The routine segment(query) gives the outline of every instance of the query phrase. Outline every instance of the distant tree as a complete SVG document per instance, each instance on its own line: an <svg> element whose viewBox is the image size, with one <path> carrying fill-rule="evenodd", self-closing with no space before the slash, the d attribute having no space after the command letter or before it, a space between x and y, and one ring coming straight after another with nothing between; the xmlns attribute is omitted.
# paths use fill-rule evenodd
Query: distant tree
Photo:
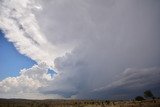
<svg viewBox="0 0 160 107"><path fill-rule="evenodd" d="M141 101L145 100L142 96L138 96L136 97L135 98L136 101Z"/></svg>
<svg viewBox="0 0 160 107"><path fill-rule="evenodd" d="M104 101L108 104L110 104L110 101L108 100Z"/></svg>
<svg viewBox="0 0 160 107"><path fill-rule="evenodd" d="M144 97L146 98L150 98L154 99L155 98L151 91L150 90L146 90L145 92L144 90Z"/></svg>

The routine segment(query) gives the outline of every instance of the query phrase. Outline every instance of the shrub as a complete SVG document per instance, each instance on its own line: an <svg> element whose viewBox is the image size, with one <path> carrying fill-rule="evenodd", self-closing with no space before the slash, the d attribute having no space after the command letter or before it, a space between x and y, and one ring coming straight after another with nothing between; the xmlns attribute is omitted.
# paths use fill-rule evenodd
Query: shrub
<svg viewBox="0 0 160 107"><path fill-rule="evenodd" d="M136 101L141 101L145 100L142 96L138 96L136 97L135 98Z"/></svg>
<svg viewBox="0 0 160 107"><path fill-rule="evenodd" d="M144 97L148 98L152 98L152 99L156 98L154 96L150 90L146 90L144 93Z"/></svg>
<svg viewBox="0 0 160 107"><path fill-rule="evenodd" d="M108 100L104 101L108 104L110 104L110 101Z"/></svg>

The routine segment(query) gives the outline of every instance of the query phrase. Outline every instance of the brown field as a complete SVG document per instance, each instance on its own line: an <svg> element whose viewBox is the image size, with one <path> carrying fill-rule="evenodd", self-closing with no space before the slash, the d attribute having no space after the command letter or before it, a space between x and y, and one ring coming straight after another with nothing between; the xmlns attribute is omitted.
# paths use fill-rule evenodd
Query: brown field
<svg viewBox="0 0 160 107"><path fill-rule="evenodd" d="M0 99L0 107L160 107L160 99L152 100L136 101L112 101L96 100L32 100L16 99Z"/></svg>

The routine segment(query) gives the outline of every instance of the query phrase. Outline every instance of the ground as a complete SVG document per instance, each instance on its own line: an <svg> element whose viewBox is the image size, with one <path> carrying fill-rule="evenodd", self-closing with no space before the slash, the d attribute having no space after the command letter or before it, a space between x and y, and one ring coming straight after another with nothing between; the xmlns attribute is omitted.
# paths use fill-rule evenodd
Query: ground
<svg viewBox="0 0 160 107"><path fill-rule="evenodd" d="M0 107L160 107L160 99L151 100L137 101L111 101L107 100L109 101L101 100L33 100L17 99L0 99Z"/></svg>

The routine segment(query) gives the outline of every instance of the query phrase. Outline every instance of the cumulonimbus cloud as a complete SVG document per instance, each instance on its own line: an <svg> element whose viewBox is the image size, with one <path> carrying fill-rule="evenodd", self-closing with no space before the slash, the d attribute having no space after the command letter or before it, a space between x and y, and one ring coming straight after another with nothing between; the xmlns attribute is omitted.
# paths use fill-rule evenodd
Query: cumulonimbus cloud
<svg viewBox="0 0 160 107"><path fill-rule="evenodd" d="M138 68L135 70L137 75L141 75L143 73L147 75L149 71L158 73L160 70L153 70L154 67L159 68L160 64L159 59L160 50L159 45L160 24L159 23L159 12L160 2L155 0L155 1L144 0L140 1L136 0L129 1L121 0L123 1L107 0L75 0L77 1L69 0L48 0L47 2L42 0L23 0L19 1L15 0L0 0L0 28L2 29L9 41L13 42L13 43L19 52L35 60L38 64L38 67L43 61L48 68L54 67L58 72L54 79L49 82L47 86L36 88L36 92L47 95L54 95L57 93L65 97L74 97L78 98L91 97L90 92L94 95L93 90L116 84L119 79L116 79L116 75L124 74L122 72L128 68ZM118 89L111 92L114 93L118 92ZM143 72L146 67L148 72ZM137 76L137 80L142 77ZM128 73L132 74L134 71ZM156 84L155 87L159 87ZM29 72L27 69L26 73Z"/></svg>

